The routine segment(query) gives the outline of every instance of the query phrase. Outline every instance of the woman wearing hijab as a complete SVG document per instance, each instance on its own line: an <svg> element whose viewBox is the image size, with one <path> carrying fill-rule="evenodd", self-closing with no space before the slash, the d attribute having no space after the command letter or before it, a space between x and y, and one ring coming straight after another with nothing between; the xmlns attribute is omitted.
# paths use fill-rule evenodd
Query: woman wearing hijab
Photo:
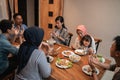
<svg viewBox="0 0 120 80"><path fill-rule="evenodd" d="M80 42L83 37L83 36L88 35L86 28L84 25L78 25L76 29L76 32L78 36L76 37L74 45L72 47L73 49L77 49L80 48ZM93 50L93 53L96 53L95 42L93 37L91 35L92 42L91 46Z"/></svg>
<svg viewBox="0 0 120 80"><path fill-rule="evenodd" d="M43 78L46 78L50 76L51 70L50 64L48 63L44 52L42 51L44 50L38 49L38 48L41 43L43 39L44 33L43 29L36 27L33 27L29 28L26 30L25 31L23 35L24 35L25 40L26 41L22 43L19 50L18 55L18 67L17 72L15 78L15 80L43 80Z"/></svg>

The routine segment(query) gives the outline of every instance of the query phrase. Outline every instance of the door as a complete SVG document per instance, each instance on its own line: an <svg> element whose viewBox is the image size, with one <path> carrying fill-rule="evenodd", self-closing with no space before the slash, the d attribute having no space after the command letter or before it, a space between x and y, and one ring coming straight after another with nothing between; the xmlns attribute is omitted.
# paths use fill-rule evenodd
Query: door
<svg viewBox="0 0 120 80"><path fill-rule="evenodd" d="M39 26L43 28L45 33L44 38L46 40L50 38L50 32L53 31L55 24L55 18L58 16L62 16L63 8L63 0L40 0L39 3L40 4L39 7L40 11L39 9L40 12L39 13L40 17L39 15Z"/></svg>

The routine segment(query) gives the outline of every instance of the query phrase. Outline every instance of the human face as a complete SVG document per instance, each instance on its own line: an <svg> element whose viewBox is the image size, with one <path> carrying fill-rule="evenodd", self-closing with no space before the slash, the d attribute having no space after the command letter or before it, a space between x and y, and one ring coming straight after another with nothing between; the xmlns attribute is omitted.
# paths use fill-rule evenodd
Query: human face
<svg viewBox="0 0 120 80"><path fill-rule="evenodd" d="M115 57L116 51L116 45L115 41L114 41L111 46L110 51L110 55L111 57Z"/></svg>
<svg viewBox="0 0 120 80"><path fill-rule="evenodd" d="M76 32L80 37L83 37L83 32L82 31L77 29Z"/></svg>
<svg viewBox="0 0 120 80"><path fill-rule="evenodd" d="M83 43L85 47L88 47L90 45L90 41L88 41L84 40Z"/></svg>
<svg viewBox="0 0 120 80"><path fill-rule="evenodd" d="M16 15L15 21L16 26L17 25L21 25L23 21L22 16L18 15L17 17Z"/></svg>
<svg viewBox="0 0 120 80"><path fill-rule="evenodd" d="M60 29L62 28L63 23L62 23L58 20L57 19L56 24L57 28Z"/></svg>
<svg viewBox="0 0 120 80"><path fill-rule="evenodd" d="M14 35L15 34L15 30L13 25L12 24L12 28L7 30L8 34L10 35Z"/></svg>

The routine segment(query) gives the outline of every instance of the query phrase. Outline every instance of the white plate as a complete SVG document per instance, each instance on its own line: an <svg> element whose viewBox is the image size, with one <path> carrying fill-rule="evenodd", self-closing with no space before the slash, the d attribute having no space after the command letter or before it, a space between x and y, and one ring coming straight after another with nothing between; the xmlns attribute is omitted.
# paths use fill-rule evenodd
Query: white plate
<svg viewBox="0 0 120 80"><path fill-rule="evenodd" d="M59 59L61 60L57 60L55 64L56 64L57 67L62 68L66 68L64 69L72 67L72 64L69 60L63 59ZM67 65L63 65L59 63L62 62L69 64ZM70 63L71 65L69 65Z"/></svg>
<svg viewBox="0 0 120 80"><path fill-rule="evenodd" d="M83 50L81 49L76 49L75 52L76 54L81 55L86 55L88 53Z"/></svg>
<svg viewBox="0 0 120 80"><path fill-rule="evenodd" d="M63 55L67 57L71 56L69 55L74 55L74 52L73 52L69 50L66 50L62 52Z"/></svg>
<svg viewBox="0 0 120 80"><path fill-rule="evenodd" d="M92 75L92 71L89 71L88 73L88 69L91 69L89 65L85 65L82 67L82 71L86 74L91 76ZM98 75L100 73L98 68L96 68L97 74Z"/></svg>

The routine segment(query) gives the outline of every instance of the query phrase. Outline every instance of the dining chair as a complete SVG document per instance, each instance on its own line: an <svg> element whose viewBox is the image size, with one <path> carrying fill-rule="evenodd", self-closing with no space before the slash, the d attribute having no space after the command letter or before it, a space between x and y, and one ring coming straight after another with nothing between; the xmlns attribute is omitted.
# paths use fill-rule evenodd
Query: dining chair
<svg viewBox="0 0 120 80"><path fill-rule="evenodd" d="M102 39L96 38L94 38L96 47L96 53L97 53L99 45L102 41Z"/></svg>
<svg viewBox="0 0 120 80"><path fill-rule="evenodd" d="M69 46L73 35L71 32L68 32L68 40L66 45Z"/></svg>

